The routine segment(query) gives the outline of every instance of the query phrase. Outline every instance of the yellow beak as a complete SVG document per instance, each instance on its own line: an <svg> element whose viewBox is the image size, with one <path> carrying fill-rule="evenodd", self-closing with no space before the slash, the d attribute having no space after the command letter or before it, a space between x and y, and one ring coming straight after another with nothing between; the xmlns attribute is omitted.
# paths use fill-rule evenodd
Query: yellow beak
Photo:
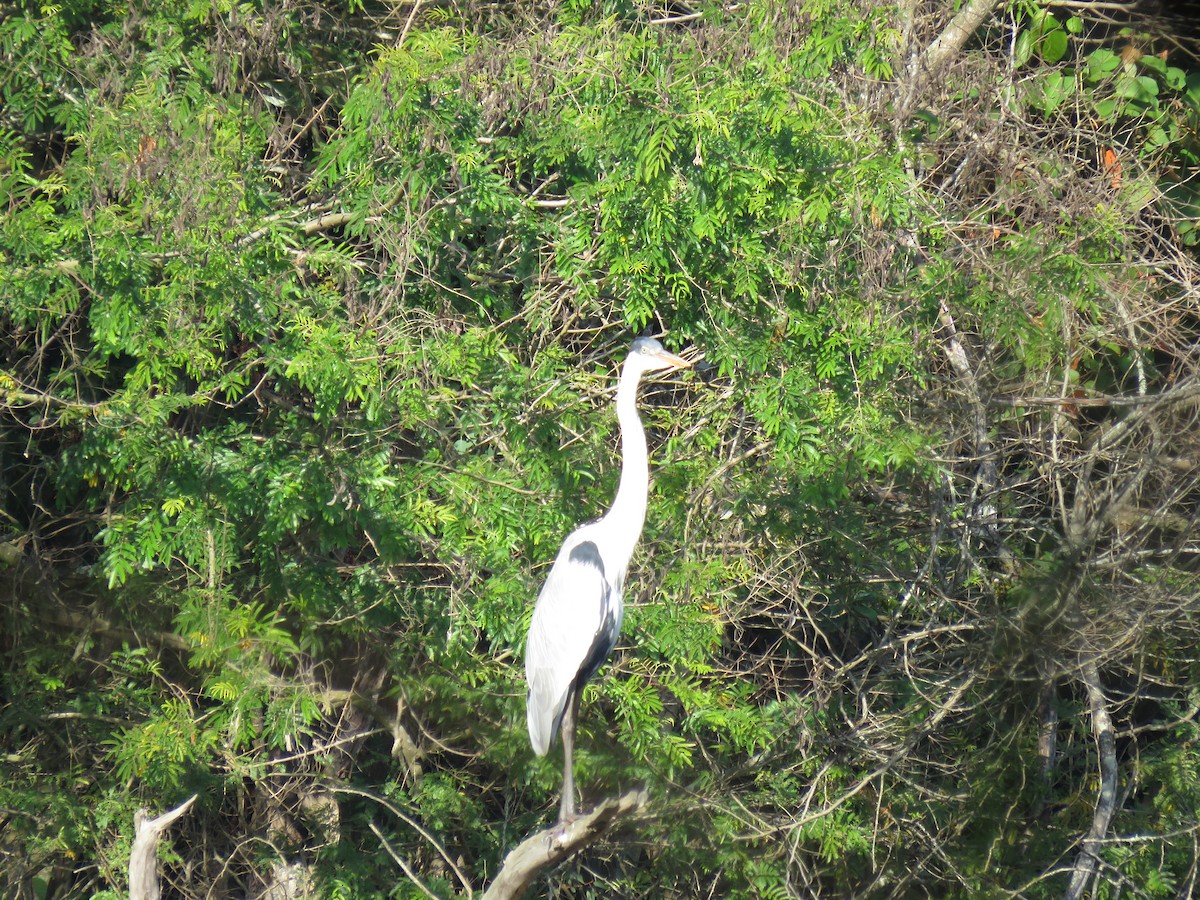
<svg viewBox="0 0 1200 900"><path fill-rule="evenodd" d="M662 363L661 368L670 371L690 367L694 364L692 361L676 355L664 350L654 355Z"/></svg>

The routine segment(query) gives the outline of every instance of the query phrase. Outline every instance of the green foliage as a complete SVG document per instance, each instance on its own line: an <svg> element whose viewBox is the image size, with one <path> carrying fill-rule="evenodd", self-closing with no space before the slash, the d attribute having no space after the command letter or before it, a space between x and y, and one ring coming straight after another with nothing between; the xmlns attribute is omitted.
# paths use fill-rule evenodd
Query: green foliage
<svg viewBox="0 0 1200 900"><path fill-rule="evenodd" d="M1096 116L1113 130L1113 143L1131 145L1140 156L1179 155L1184 162L1195 163L1194 116L1180 115L1181 107L1196 109L1197 74L1170 63L1162 56L1142 52L1131 45L1122 54L1104 45L1068 59L1068 37L1083 28L1074 17L1062 24L1046 9L1035 14L1017 42L1016 55L1018 64L1026 64L1035 50L1046 63L1056 64L1065 59L1074 65L1042 67L1033 78L1033 89L1027 94L1031 106L1047 117L1074 117L1082 113Z"/></svg>
<svg viewBox="0 0 1200 900"><path fill-rule="evenodd" d="M1017 81L1004 86L1045 129L1101 123L1065 151L1049 137L1019 142L1021 166L962 137L1012 125L1017 107L992 105L984 83L937 85L902 142L889 130L910 48L894 8L856 3L701 5L677 22L637 4L572 2L546 10L416 7L399 22L359 5L285 3L17 6L0 23L0 318L0 562L3 572L3 878L47 896L121 896L136 810L201 798L160 853L185 893L261 893L280 859L304 865L327 896L426 896L380 849L379 834L436 894L485 885L517 840L543 826L556 804L560 759L532 757L523 730L521 647L540 580L568 530L603 513L620 477L611 387L630 334L649 329L704 352L704 366L643 388L655 479L644 539L629 576L626 630L609 669L587 689L576 769L587 802L644 782L652 795L644 842L545 874L543 888L564 896L986 895L1019 887L1062 893L1047 872L1090 823L1095 771L1084 703L1068 689L1082 652L1115 628L1100 584L1122 584L1139 598L1139 631L1107 653L1104 675L1134 698L1116 713L1139 750L1115 829L1146 838L1105 846L1105 862L1148 896L1172 896L1188 878L1200 768L1194 747L1184 544L1136 545L1140 571L1123 567L1128 524L1074 610L1064 588L1084 563L1064 551L1074 476L1116 479L1125 465L1115 442L1153 396L1189 379L1191 312L1146 301L1188 272L1134 261L1167 239L1194 244L1197 78L1175 64L1082 43L1082 20L1031 9L1016 40ZM1168 480L1191 457L1175 407L1155 419L1145 492L1181 506L1154 527L1190 520L1195 485ZM1060 782L1042 776L1029 682L1044 666L1063 687ZM1116 147L1123 165L1080 176L1072 160ZM950 335L978 374L968 386Z"/></svg>
<svg viewBox="0 0 1200 900"><path fill-rule="evenodd" d="M1081 20L1073 15L1062 22L1048 9L1039 9L1033 13L1027 26L1019 35L1014 48L1014 61L1016 65L1023 66L1029 63L1035 52L1042 61L1051 64L1058 63L1066 56L1070 41L1070 35L1077 34L1083 29Z"/></svg>

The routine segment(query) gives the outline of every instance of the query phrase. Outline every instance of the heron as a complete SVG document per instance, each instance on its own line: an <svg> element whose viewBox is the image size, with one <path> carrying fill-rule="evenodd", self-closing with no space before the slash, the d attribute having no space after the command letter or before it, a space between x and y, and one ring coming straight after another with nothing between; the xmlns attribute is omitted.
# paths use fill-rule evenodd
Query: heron
<svg viewBox="0 0 1200 900"><path fill-rule="evenodd" d="M575 818L573 759L578 713L584 686L608 657L618 637L623 616L622 592L628 565L643 528L648 499L649 471L646 439L636 407L638 385L645 373L686 368L693 363L667 351L652 337L635 338L623 366L615 402L621 437L622 466L618 490L609 511L600 519L577 528L565 539L538 597L529 630L525 664L528 684L527 723L532 748L540 756L546 756L561 729L564 759L560 822L568 822Z"/></svg>

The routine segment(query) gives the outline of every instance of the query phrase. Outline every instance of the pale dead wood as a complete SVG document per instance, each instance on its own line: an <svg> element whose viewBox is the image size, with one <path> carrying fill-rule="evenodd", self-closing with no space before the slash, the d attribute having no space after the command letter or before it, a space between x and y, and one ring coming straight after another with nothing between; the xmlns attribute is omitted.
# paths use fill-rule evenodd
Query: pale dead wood
<svg viewBox="0 0 1200 900"><path fill-rule="evenodd" d="M1095 661L1087 661L1082 666L1080 676L1086 688L1090 703L1093 735L1097 745L1100 771L1100 787L1091 827L1083 842L1074 864L1068 888L1065 895L1066 900L1079 900L1083 895L1096 870L1100 850L1116 810L1118 771L1116 759L1114 727L1100 681Z"/></svg>
<svg viewBox="0 0 1200 900"><path fill-rule="evenodd" d="M920 56L917 66L918 70L929 76L936 74L948 61L960 51L974 33L990 16L997 5L997 0L972 0L963 6L939 35L925 50Z"/></svg>
<svg viewBox="0 0 1200 900"><path fill-rule="evenodd" d="M198 795L193 794L189 799L175 808L155 818L150 818L146 809L139 809L134 815L135 837L130 855L129 870L130 900L159 900L161 893L158 879L156 850L161 835L167 828L190 809Z"/></svg>
<svg viewBox="0 0 1200 900"><path fill-rule="evenodd" d="M964 394L972 411L972 438L976 458L979 462L974 481L970 507L971 520L998 557L1005 558L1009 556L998 526L998 515L995 497L999 476L999 469L990 436L991 430L987 408L983 399L976 370L960 337L958 328L947 304L943 300L939 310L939 319L944 331L944 351L946 358L958 377Z"/></svg>
<svg viewBox="0 0 1200 900"><path fill-rule="evenodd" d="M648 795L644 788L628 792L620 797L606 800L590 813L567 823L559 823L526 839L507 855L500 872L483 895L483 900L514 900L521 897L531 882L542 870L559 863L600 839L621 821L641 809L647 801Z"/></svg>
<svg viewBox="0 0 1200 900"><path fill-rule="evenodd" d="M933 81L944 67L957 56L970 38L992 14L998 4L998 0L968 0L935 39L919 53L913 54L908 75L901 85L903 96L897 107L897 122L902 123L912 111L924 86ZM907 10L910 21L908 28L912 28L911 19L916 15L916 5L912 4Z"/></svg>

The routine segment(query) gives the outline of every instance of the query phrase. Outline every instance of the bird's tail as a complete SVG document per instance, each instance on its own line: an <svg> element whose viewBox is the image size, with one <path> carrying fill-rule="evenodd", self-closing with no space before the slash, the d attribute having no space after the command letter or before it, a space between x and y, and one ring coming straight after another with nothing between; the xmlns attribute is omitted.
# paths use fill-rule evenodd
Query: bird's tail
<svg viewBox="0 0 1200 900"><path fill-rule="evenodd" d="M527 701L527 723L531 746L537 755L545 756L553 745L555 737L559 729L565 708L566 695L551 697L536 685L530 689Z"/></svg>

